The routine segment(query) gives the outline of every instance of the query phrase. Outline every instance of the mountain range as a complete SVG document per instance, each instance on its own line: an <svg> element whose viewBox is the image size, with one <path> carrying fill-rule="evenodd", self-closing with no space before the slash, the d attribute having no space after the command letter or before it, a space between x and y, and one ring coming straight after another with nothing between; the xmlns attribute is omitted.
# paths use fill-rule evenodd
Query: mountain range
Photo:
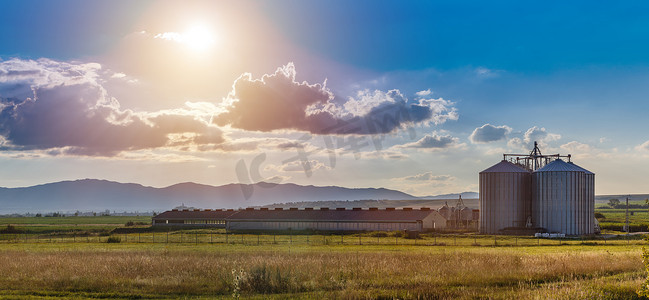
<svg viewBox="0 0 649 300"><path fill-rule="evenodd" d="M418 197L395 190L380 188L349 188L334 186L306 186L289 183L283 184L260 183L252 184L230 184L218 186L205 185L189 182L177 184L162 188L149 187L133 183L123 183L93 179L64 181L28 187L12 188L0 188L0 214L34 212L105 211L164 211L182 204L200 208L235 208L293 202L318 201L388 200L415 200L456 199L460 194L450 194L426 197ZM478 199L478 193L466 192L461 194L464 199Z"/></svg>

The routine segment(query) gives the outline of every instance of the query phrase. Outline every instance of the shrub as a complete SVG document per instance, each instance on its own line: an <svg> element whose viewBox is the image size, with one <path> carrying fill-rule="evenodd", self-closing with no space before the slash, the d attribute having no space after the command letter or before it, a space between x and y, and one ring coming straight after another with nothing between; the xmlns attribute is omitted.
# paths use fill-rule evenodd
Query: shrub
<svg viewBox="0 0 649 300"><path fill-rule="evenodd" d="M18 229L13 225L9 224L10 225L7 225L5 229L0 230L0 234L1 233L11 234L22 233L22 231Z"/></svg>
<svg viewBox="0 0 649 300"><path fill-rule="evenodd" d="M402 231L392 231L391 233L390 231L390 236L395 237L402 237L404 236L404 232Z"/></svg>
<svg viewBox="0 0 649 300"><path fill-rule="evenodd" d="M388 233L384 231L374 231L369 233L369 236L374 237L388 237Z"/></svg>
<svg viewBox="0 0 649 300"><path fill-rule="evenodd" d="M637 294L641 297L649 298L649 252L644 246L643 249L643 262L645 265L645 269L647 273L647 277L645 281L637 292ZM649 241L649 237L648 237L644 239L648 241Z"/></svg>
<svg viewBox="0 0 649 300"><path fill-rule="evenodd" d="M241 292L244 291L249 293L266 294L286 293L292 291L291 287L290 272L289 276L283 275L281 270L278 268L270 268L265 265L252 267L248 273L241 269L239 271L233 270L232 273L234 275L233 282L233 297L238 298Z"/></svg>
<svg viewBox="0 0 649 300"><path fill-rule="evenodd" d="M128 227L140 225L149 225L148 223L144 222L139 222L129 221L125 223L125 226Z"/></svg>
<svg viewBox="0 0 649 300"><path fill-rule="evenodd" d="M605 219L605 218L604 214L603 214L599 212L595 212L595 215L594 213L595 218L600 219Z"/></svg>
<svg viewBox="0 0 649 300"><path fill-rule="evenodd" d="M121 242L121 238L120 237L112 236L107 239L107 243L119 243Z"/></svg>

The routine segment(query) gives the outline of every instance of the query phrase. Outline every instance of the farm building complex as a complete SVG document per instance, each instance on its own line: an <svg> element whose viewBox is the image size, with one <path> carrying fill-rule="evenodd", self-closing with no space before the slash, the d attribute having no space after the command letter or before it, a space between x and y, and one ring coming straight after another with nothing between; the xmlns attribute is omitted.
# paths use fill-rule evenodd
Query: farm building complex
<svg viewBox="0 0 649 300"><path fill-rule="evenodd" d="M464 228L477 229L484 234L517 234L556 233L568 235L588 235L598 231L594 214L594 186L595 174L573 163L570 155L542 155L535 141L533 150L528 154L503 154L503 160L479 173L480 210L472 209L464 205L461 197L453 207L446 204L437 210L426 208L352 208L320 208L288 209L250 208L235 210L209 210L185 209L168 211L153 217L153 225L162 226L209 226L225 228L229 230L306 230L329 231L388 231L401 230L422 231Z"/></svg>
<svg viewBox="0 0 649 300"><path fill-rule="evenodd" d="M477 211L469 213L466 208L462 219L461 209L451 208L445 205L445 210L439 211L424 207L419 209L407 208L398 209L394 208L371 208L367 209L359 208L348 209L344 208L331 209L327 208L306 208L302 209L294 208L285 209L281 208L270 209L266 208L249 208L238 210L173 210L162 213L153 218L153 226L204 226L226 228L230 230L306 230L329 231L389 231L400 230L423 231L460 226L470 227L477 226Z"/></svg>
<svg viewBox="0 0 649 300"><path fill-rule="evenodd" d="M526 232L543 232L560 233L568 235L586 235L595 233L594 202L594 174L570 161L571 156L551 155L542 155L536 143L530 154L504 154L504 160L479 173L480 197L480 214L479 231L486 234Z"/></svg>

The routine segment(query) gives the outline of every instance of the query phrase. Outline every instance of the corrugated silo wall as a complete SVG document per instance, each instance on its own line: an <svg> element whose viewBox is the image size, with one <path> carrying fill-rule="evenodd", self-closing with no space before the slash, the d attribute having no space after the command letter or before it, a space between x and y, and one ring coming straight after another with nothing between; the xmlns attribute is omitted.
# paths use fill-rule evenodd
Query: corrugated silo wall
<svg viewBox="0 0 649 300"><path fill-rule="evenodd" d="M594 197L594 176L575 171L551 171L547 172L535 172L533 176L533 192L532 209L534 226L544 228L549 232L564 233L568 235L576 235L589 234L593 232Z"/></svg>
<svg viewBox="0 0 649 300"><path fill-rule="evenodd" d="M499 230L510 227L525 227L527 217L531 215L531 174L526 172L484 172L479 174L480 196L480 212L479 231L484 234L497 234Z"/></svg>
<svg viewBox="0 0 649 300"><path fill-rule="evenodd" d="M586 230L583 234L594 234L594 217L595 195L595 174L585 174L586 191L585 195L585 199L587 211L585 212L586 216Z"/></svg>

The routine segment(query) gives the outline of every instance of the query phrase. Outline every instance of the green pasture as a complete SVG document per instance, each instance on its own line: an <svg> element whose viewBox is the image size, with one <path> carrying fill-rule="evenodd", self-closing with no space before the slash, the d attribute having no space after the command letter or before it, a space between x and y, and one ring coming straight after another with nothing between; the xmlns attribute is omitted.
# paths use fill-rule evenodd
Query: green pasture
<svg viewBox="0 0 649 300"><path fill-rule="evenodd" d="M127 221L142 222L149 224L151 223L151 216L69 216L67 217L0 217L0 225L13 224L13 225L22 224L36 224L59 225L104 225L108 224L115 225L124 225Z"/></svg>

